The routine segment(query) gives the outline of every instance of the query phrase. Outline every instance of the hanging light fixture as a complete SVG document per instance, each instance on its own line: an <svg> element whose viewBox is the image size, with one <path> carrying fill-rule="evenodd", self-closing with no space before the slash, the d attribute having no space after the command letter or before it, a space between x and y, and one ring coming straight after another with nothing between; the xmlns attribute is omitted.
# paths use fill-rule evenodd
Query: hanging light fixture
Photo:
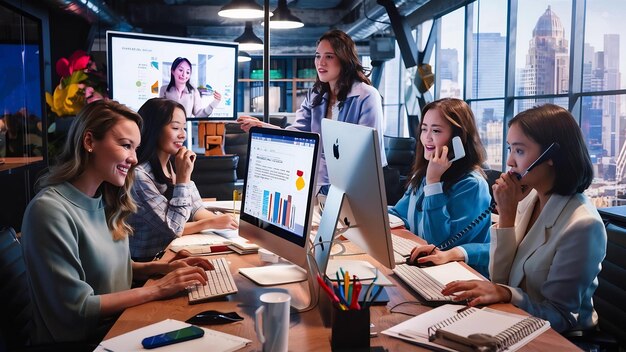
<svg viewBox="0 0 626 352"><path fill-rule="evenodd" d="M248 51L263 50L263 41L258 37L257 37L252 28L252 22L246 22L245 27L244 33L234 40L239 43L239 49L241 50Z"/></svg>
<svg viewBox="0 0 626 352"><path fill-rule="evenodd" d="M253 19L260 18L264 17L263 7L255 2L254 0L231 0L231 2L223 6L218 13L219 16L230 18L247 19ZM270 16L272 15L270 12Z"/></svg>
<svg viewBox="0 0 626 352"><path fill-rule="evenodd" d="M238 56L238 62L240 63L247 62L251 61L251 57L247 52L240 50L239 49Z"/></svg>
<svg viewBox="0 0 626 352"><path fill-rule="evenodd" d="M274 14L270 20L270 29L291 29L303 27L304 23L297 17L292 14L287 5L287 0L279 0L276 9L272 12ZM264 25L264 22L261 23Z"/></svg>

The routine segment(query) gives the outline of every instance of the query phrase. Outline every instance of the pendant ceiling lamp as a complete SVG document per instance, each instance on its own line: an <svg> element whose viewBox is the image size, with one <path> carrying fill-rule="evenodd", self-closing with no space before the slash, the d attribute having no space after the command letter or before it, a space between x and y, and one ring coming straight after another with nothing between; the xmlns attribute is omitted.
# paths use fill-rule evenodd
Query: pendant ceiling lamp
<svg viewBox="0 0 626 352"><path fill-rule="evenodd" d="M303 27L304 23L297 17L292 14L287 5L287 0L279 0L277 8L273 11L273 15L270 20L270 29L291 29ZM261 24L264 25L264 23Z"/></svg>
<svg viewBox="0 0 626 352"><path fill-rule="evenodd" d="M244 33L234 40L239 43L239 49L241 50L248 51L263 50L263 42L254 32L252 28L252 22L246 22Z"/></svg>
<svg viewBox="0 0 626 352"><path fill-rule="evenodd" d="M238 62L240 63L247 62L251 61L251 56L246 52L242 50L239 50L238 55Z"/></svg>
<svg viewBox="0 0 626 352"><path fill-rule="evenodd" d="M219 16L230 18L245 19L255 19L264 17L263 7L255 2L254 0L231 0L231 2L223 6L218 13ZM270 16L272 15L270 12Z"/></svg>

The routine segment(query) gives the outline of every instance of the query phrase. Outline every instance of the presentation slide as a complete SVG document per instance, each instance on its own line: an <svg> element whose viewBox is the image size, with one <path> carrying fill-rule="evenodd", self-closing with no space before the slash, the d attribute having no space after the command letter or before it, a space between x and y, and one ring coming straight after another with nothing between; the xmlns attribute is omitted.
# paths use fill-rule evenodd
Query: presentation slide
<svg viewBox="0 0 626 352"><path fill-rule="evenodd" d="M167 85L170 80L170 73L172 62L178 57L188 58L192 65L190 84L199 90L205 106L213 101L213 92L217 91L222 95L222 99L211 115L210 119L229 118L234 118L235 114L236 54L236 44L184 41L183 37L178 41L173 41L172 37L144 36L134 36L127 33L117 36L108 32L109 38L108 42L110 69L110 85L113 99L117 100L137 111L146 100L158 96L160 88Z"/></svg>
<svg viewBox="0 0 626 352"><path fill-rule="evenodd" d="M314 153L314 143L305 140L297 141L275 139L262 137L253 137L250 153L250 161L246 189L245 212L248 214L287 230L301 237L303 236L309 190L313 185L308 184L311 176L312 161Z"/></svg>

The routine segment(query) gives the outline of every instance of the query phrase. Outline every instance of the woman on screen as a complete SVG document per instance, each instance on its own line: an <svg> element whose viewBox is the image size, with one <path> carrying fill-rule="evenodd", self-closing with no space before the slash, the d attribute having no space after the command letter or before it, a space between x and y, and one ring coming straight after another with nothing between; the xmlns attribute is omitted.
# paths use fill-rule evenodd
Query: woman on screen
<svg viewBox="0 0 626 352"><path fill-rule="evenodd" d="M101 100L88 105L80 112L69 130L67 141L57 163L40 183L44 187L29 204L25 212L21 239L30 285L33 311L32 320L35 328L29 329L32 344L66 341L100 341L118 314L126 308L177 294L188 286L206 282L206 270L212 266L203 258L187 258L169 262L136 263L131 261L128 248L128 238L132 230L126 221L128 215L137 209L130 192L134 176L133 166L137 163L136 149L141 140L140 131L142 120L140 116L117 102ZM149 287L131 289L132 279L146 279L156 274L165 274Z"/></svg>
<svg viewBox="0 0 626 352"><path fill-rule="evenodd" d="M359 60L355 43L347 34L339 30L331 30L322 35L318 41L315 56L315 64L317 72L317 78L312 89L310 89L301 106L296 112L296 119L294 123L289 129L321 133L321 121L325 118L374 127L378 132L381 159L383 167L387 165L383 141L383 120L382 101L379 92L372 86L364 68ZM327 194L329 186L326 164L323 153L318 167L317 184L321 194ZM249 116L240 116L237 121L246 132L253 126L276 127Z"/></svg>
<svg viewBox="0 0 626 352"><path fill-rule="evenodd" d="M482 274L486 276L489 256L490 197L488 185L481 167L485 159L483 147L478 134L471 108L463 100L446 98L428 104L423 108L420 141L417 145L416 157L407 191L394 207L390 207L389 212L401 218L409 230L425 240L429 244L415 247L408 262L441 264L453 261L464 261ZM466 153L465 157L452 162L449 161L451 139L456 136L460 137Z"/></svg>
<svg viewBox="0 0 626 352"><path fill-rule="evenodd" d="M166 248L169 243L178 236L196 233L208 228L219 229L237 229L237 222L228 214L217 215L205 209L198 191L191 177L197 155L183 146L186 136L186 114L182 105L172 100L160 98L153 98L145 102L138 112L144 120L141 145L138 149L138 165L135 172L136 179L132 189L133 196L138 206L138 211L130 216L129 221L134 230L134 234L130 239L131 257L137 261L148 261L153 259L157 253Z"/></svg>
<svg viewBox="0 0 626 352"><path fill-rule="evenodd" d="M492 188L500 219L491 229L492 246L489 266L492 282L460 281L447 285L442 292L447 295L459 291L458 300L468 299L471 306L502 302L509 302L537 317L548 320L552 328L560 332L575 329L588 329L597 325L597 315L593 307L592 297L598 285L598 275L606 252L607 236L602 220L593 203L583 193L591 184L593 177L593 167L580 129L572 115L565 109L549 103L520 113L509 121L507 140L510 152L507 161L510 171L501 175ZM555 142L559 146L548 151L546 158L538 158ZM537 165L526 173L532 163Z"/></svg>
<svg viewBox="0 0 626 352"><path fill-rule="evenodd" d="M189 81L192 73L192 66L190 62L187 58L179 57L173 61L171 68L171 75L169 84L166 86L162 86L159 93L159 97L173 100L181 104L186 112L191 116L200 117L206 117L211 115L215 107L219 105L222 97L219 92L213 90L213 96L214 100L207 106L203 106L199 91L192 86Z"/></svg>

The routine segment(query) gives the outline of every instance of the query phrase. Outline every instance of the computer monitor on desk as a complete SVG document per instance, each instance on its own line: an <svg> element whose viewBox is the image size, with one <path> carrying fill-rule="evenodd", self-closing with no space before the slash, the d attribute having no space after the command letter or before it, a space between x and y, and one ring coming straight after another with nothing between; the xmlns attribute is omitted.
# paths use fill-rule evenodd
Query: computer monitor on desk
<svg viewBox="0 0 626 352"><path fill-rule="evenodd" d="M245 175L239 229L239 234L266 249L300 267L282 267L277 271L269 267L240 269L241 273L259 284L266 285L285 283L280 277L278 281L272 281L275 276L286 278L302 276L301 281L306 280L309 270L307 257L309 246L309 236L314 204L315 181L317 170L318 152L320 147L319 134L270 128L251 128L249 137L247 169ZM313 281L309 279L311 293L315 292ZM312 298L310 304L316 304Z"/></svg>
<svg viewBox="0 0 626 352"><path fill-rule="evenodd" d="M322 246L323 243L330 243L333 239L336 226L340 214L344 223L348 228L342 235L357 245L381 264L391 269L395 266L391 235L388 217L378 133L375 129L359 125L325 119L322 122L323 149L327 166L329 180L331 184L325 203L315 243L315 256L320 271L326 271L329 246ZM350 208L342 213L342 208Z"/></svg>

